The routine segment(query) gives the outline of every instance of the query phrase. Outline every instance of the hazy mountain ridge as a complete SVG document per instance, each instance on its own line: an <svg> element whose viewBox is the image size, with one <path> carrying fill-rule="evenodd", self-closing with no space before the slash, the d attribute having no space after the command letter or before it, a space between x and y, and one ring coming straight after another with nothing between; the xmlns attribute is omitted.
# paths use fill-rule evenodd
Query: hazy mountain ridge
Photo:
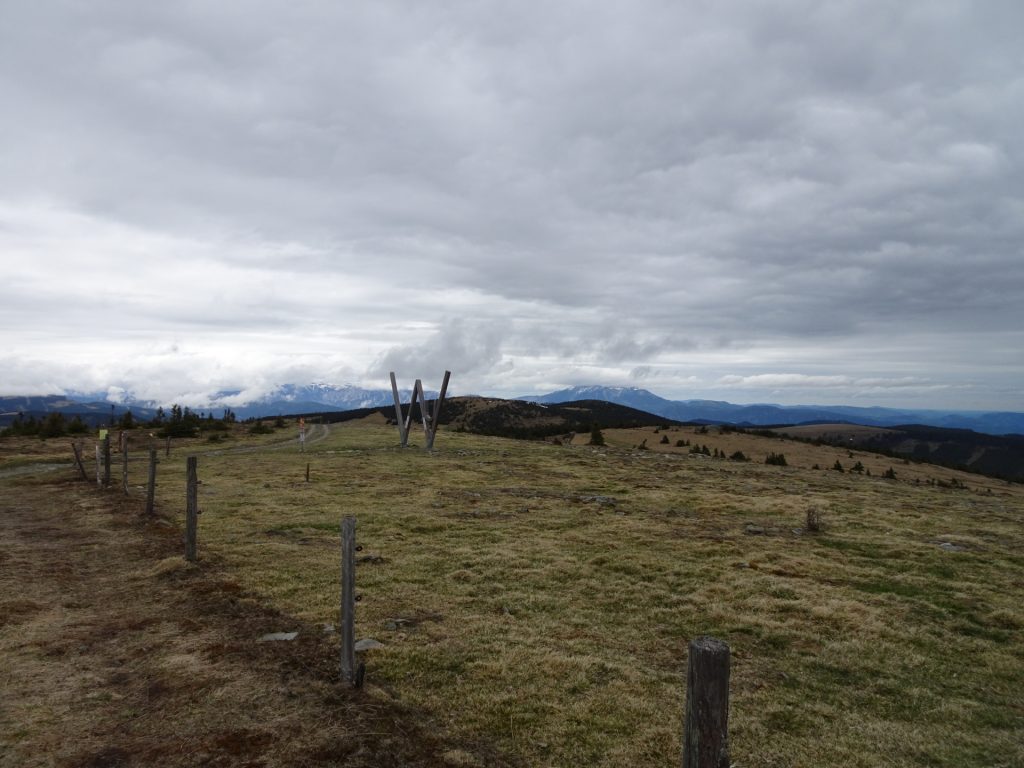
<svg viewBox="0 0 1024 768"><path fill-rule="evenodd" d="M116 420L129 410L137 419L148 420L156 415L156 409L137 406L129 406L107 402L82 402L63 395L47 395L45 396L0 396L0 426L8 425L21 414L25 417L35 416L38 420L50 413L59 412L70 418L78 416L88 424L106 423L112 415Z"/></svg>
<svg viewBox="0 0 1024 768"><path fill-rule="evenodd" d="M322 383L304 385L290 384L281 385L262 397L239 403L243 390L224 390L214 393L204 405L189 405L195 412L212 413L218 418L228 408L240 419L273 417L318 412L338 412L393 405L392 389L367 389L350 385L338 386ZM147 420L153 418L159 406L168 411L172 404L139 399L127 392L120 402L110 402L104 392L70 392L64 395L24 396L0 396L0 426L8 424L20 413L39 418L56 411L72 416L79 414L85 421L99 423L112 414L117 418L130 410L136 418ZM399 390L401 401L409 402L412 393L411 388ZM438 393L427 389L424 393L428 399L436 398Z"/></svg>
<svg viewBox="0 0 1024 768"><path fill-rule="evenodd" d="M541 395L528 395L516 399L539 403L552 404L588 399L604 400L643 410L678 421L700 421L733 423L738 425L759 426L813 422L852 422L869 426L889 427L910 424L969 430L995 435L1024 434L1024 413L1008 412L985 412L896 409L877 407L798 405L786 406L770 404L738 405L723 401L697 400L672 401L639 388L580 386Z"/></svg>
<svg viewBox="0 0 1024 768"><path fill-rule="evenodd" d="M911 424L957 429L966 429L991 435L1024 434L1024 413L921 410L877 407L755 404L741 405L715 400L669 400L644 389L633 387L578 386L540 395L526 395L514 399L543 405L590 400L614 403L675 421L690 422L729 423L744 426L761 426L818 422L851 422L868 426L889 427ZM229 407L241 419L305 413L345 411L394 405L391 388L369 389L348 384L340 386L319 382L309 384L283 384L263 396L247 402L239 402L242 390L227 390L215 393L204 406L192 406L194 410L220 414ZM110 415L111 404L101 392L33 397L0 397L0 424L7 423L19 412L39 415L59 410L67 414ZM166 409L171 405L134 399L129 392L122 402L113 404L115 417L130 409L138 418L150 418L160 404ZM411 400L411 389L400 390L401 401ZM426 396L432 400L438 393L428 390Z"/></svg>

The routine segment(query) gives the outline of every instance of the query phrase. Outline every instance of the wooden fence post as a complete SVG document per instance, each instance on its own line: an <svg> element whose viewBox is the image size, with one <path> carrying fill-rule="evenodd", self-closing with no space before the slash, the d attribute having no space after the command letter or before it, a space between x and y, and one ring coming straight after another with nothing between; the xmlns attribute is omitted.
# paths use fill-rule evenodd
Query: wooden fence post
<svg viewBox="0 0 1024 768"><path fill-rule="evenodd" d="M147 498L145 511L148 516L154 514L155 487L156 483L157 452L156 448L149 448L149 465L147 491Z"/></svg>
<svg viewBox="0 0 1024 768"><path fill-rule="evenodd" d="M689 648L682 764L683 768L729 768L728 741L728 716L730 661L730 649L726 643L713 637L703 636L690 641Z"/></svg>
<svg viewBox="0 0 1024 768"><path fill-rule="evenodd" d="M197 457L191 455L187 460L186 524L185 539L185 560L192 562L197 561L197 540L198 496Z"/></svg>
<svg viewBox="0 0 1024 768"><path fill-rule="evenodd" d="M170 455L171 439L170 435L167 435L166 440L165 457L169 457Z"/></svg>
<svg viewBox="0 0 1024 768"><path fill-rule="evenodd" d="M341 529L342 545L341 605L341 679L357 687L361 687L365 668L362 664L356 667L355 648L355 554L356 550L355 537L356 519L350 515L343 518Z"/></svg>
<svg viewBox="0 0 1024 768"><path fill-rule="evenodd" d="M95 446L96 476L97 487L102 489L102 450L101 446L98 442Z"/></svg>
<svg viewBox="0 0 1024 768"><path fill-rule="evenodd" d="M81 454L81 448L78 442L73 440L71 443L75 459L76 465L83 479L84 480L88 481L88 475L84 467L84 466Z"/></svg>
<svg viewBox="0 0 1024 768"><path fill-rule="evenodd" d="M128 447L129 439L127 434L124 434L121 441L122 445L122 487L125 495L129 495L129 454Z"/></svg>
<svg viewBox="0 0 1024 768"><path fill-rule="evenodd" d="M310 482L310 465L308 462L306 466L305 478L305 482L308 483Z"/></svg>
<svg viewBox="0 0 1024 768"><path fill-rule="evenodd" d="M111 481L111 455L110 438L109 433L103 438L103 456L104 462L103 483L103 487L109 488Z"/></svg>

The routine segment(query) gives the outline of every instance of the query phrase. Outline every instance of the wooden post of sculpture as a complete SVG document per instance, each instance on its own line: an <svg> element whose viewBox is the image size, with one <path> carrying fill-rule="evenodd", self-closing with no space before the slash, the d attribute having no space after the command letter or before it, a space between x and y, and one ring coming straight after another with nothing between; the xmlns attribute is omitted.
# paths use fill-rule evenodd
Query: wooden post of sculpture
<svg viewBox="0 0 1024 768"><path fill-rule="evenodd" d="M428 430L427 420L428 418L422 382L420 379L416 379L414 386L412 398L410 405L410 411L409 418L412 419L412 408L419 402L421 413L420 415L425 434Z"/></svg>
<svg viewBox="0 0 1024 768"><path fill-rule="evenodd" d="M418 402L421 412L421 418L425 435L425 450L432 450L437 428L451 372L445 371L443 381L439 395L435 401L432 411L428 409L425 394L421 379L416 379L414 384L407 414L403 415L397 383L394 372L390 373L396 415L402 447L408 447L409 430L412 422L414 410Z"/></svg>
<svg viewBox="0 0 1024 768"><path fill-rule="evenodd" d="M402 448L407 447L408 437L408 433L405 420L402 411L399 392L396 380L395 373L391 371L390 376L395 406L396 418L400 435L400 443ZM412 407L410 403L410 413Z"/></svg>
<svg viewBox="0 0 1024 768"><path fill-rule="evenodd" d="M441 411L450 377L450 371L445 370L442 385L437 399L434 404L433 412L430 418L430 424L427 433L426 450L432 450ZM422 404L425 413L426 410L426 403L423 399Z"/></svg>

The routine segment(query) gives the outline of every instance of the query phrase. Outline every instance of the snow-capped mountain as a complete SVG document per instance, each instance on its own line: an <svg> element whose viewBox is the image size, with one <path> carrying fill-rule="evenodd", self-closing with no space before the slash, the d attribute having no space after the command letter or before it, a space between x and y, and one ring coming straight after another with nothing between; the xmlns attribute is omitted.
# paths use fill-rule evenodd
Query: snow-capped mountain
<svg viewBox="0 0 1024 768"><path fill-rule="evenodd" d="M307 385L285 384L267 396L266 400L293 402L299 401L333 406L342 410L350 410L388 405L393 403L393 395L391 389L366 389L348 384L337 386L324 383L316 383ZM411 397L411 389L404 389L399 392L402 402L407 402ZM427 399L437 397L437 392L426 391Z"/></svg>

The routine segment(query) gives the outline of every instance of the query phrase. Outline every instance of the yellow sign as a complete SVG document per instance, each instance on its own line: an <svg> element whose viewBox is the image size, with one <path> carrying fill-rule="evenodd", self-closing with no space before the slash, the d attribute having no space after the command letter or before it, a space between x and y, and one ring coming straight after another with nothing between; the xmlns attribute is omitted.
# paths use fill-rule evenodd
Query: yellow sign
<svg viewBox="0 0 1024 768"><path fill-rule="evenodd" d="M99 440L103 440L107 437L108 433L108 429L100 429L99 432Z"/></svg>

